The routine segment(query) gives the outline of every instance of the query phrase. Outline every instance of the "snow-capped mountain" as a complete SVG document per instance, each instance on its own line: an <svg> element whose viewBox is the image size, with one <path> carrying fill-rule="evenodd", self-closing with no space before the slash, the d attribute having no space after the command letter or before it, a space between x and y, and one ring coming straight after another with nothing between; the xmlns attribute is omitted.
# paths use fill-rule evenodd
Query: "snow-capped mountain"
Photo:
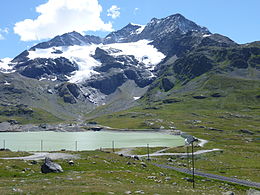
<svg viewBox="0 0 260 195"><path fill-rule="evenodd" d="M67 103L75 104L78 102L95 105L114 104L121 104L114 109L121 109L132 103L141 96L145 94L150 84L157 78L158 74L161 70L161 64L169 59L176 59L184 55L195 48L205 46L218 46L225 47L237 45L233 41L221 35L213 34L206 28L198 25L179 14L160 19L153 18L146 26L130 23L120 30L110 33L103 39L97 36L83 35L76 32L72 32L57 36L48 41L40 43L20 54L11 61L7 59L0 61L0 71L5 72L14 72L28 78L49 83L45 91L53 96L57 95L63 99Z"/></svg>
<svg viewBox="0 0 260 195"><path fill-rule="evenodd" d="M99 44L103 41L102 40L100 37L87 35L84 36L77 32L74 31L72 32L57 36L49 41L40 43L31 48L30 50L39 49L44 49L52 47L69 46L78 45L95 44Z"/></svg>
<svg viewBox="0 0 260 195"><path fill-rule="evenodd" d="M104 44L115 43L123 43L130 42L138 40L136 39L137 35L141 33L145 27L144 25L135 24L131 23L129 23L129 24L120 30L113 32L109 34L104 38L103 42Z"/></svg>

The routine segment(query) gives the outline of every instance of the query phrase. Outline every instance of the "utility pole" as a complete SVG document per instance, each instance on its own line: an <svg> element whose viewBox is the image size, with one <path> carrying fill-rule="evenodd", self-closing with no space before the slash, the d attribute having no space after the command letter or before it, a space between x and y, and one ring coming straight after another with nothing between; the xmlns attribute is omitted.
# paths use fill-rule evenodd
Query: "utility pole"
<svg viewBox="0 0 260 195"><path fill-rule="evenodd" d="M188 171L190 171L189 164L189 152L188 145L186 146L187 152L187 167Z"/></svg>
<svg viewBox="0 0 260 195"><path fill-rule="evenodd" d="M112 151L115 152L115 144L113 140L112 143Z"/></svg>
<svg viewBox="0 0 260 195"><path fill-rule="evenodd" d="M147 144L147 160L150 160L149 148L149 144Z"/></svg>
<svg viewBox="0 0 260 195"><path fill-rule="evenodd" d="M194 170L194 142L192 142L192 166L193 172L192 170L193 180L193 188L195 188L195 183Z"/></svg>
<svg viewBox="0 0 260 195"><path fill-rule="evenodd" d="M43 140L41 140L41 151L43 151Z"/></svg>
<svg viewBox="0 0 260 195"><path fill-rule="evenodd" d="M75 141L75 151L77 151L77 141Z"/></svg>

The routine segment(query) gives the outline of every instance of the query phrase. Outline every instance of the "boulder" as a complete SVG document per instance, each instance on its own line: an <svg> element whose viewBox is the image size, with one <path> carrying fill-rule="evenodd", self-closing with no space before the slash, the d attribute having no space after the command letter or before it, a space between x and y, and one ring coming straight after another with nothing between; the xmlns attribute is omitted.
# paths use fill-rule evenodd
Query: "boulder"
<svg viewBox="0 0 260 195"><path fill-rule="evenodd" d="M246 129L242 129L237 132L242 133L252 135L255 133L251 131Z"/></svg>
<svg viewBox="0 0 260 195"><path fill-rule="evenodd" d="M58 164L53 162L52 161L49 157L46 157L44 163L41 167L41 172L44 173L52 173L50 172L58 173L63 172L63 171L62 167Z"/></svg>
<svg viewBox="0 0 260 195"><path fill-rule="evenodd" d="M204 95L203 95L196 95L192 97L195 99L204 99L208 97Z"/></svg>

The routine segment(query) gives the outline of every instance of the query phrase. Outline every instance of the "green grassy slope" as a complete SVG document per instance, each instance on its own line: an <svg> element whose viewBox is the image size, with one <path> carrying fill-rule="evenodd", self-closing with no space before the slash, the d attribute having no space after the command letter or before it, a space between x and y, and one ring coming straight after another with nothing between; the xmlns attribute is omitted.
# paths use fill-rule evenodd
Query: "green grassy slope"
<svg viewBox="0 0 260 195"><path fill-rule="evenodd" d="M101 124L117 128L138 128L142 129L151 128L167 128L179 129L190 134L209 141L205 148L211 149L216 148L224 149L224 153L216 155L208 154L198 160L198 168L204 171L229 176L237 176L242 179L249 179L260 182L260 168L259 164L260 158L259 148L260 142L260 100L259 96L260 88L260 81L234 78L231 78L224 75L214 75L203 78L203 82L198 82L198 78L189 82L197 82L196 90L188 90L187 83L186 90L179 88L179 93L170 92L164 99L157 100L149 104L145 104L149 97L144 97L142 105L123 112L115 113L99 117L100 118L91 119ZM205 99L195 99L194 96L200 96L201 94ZM220 97L211 97L215 94L222 96Z"/></svg>

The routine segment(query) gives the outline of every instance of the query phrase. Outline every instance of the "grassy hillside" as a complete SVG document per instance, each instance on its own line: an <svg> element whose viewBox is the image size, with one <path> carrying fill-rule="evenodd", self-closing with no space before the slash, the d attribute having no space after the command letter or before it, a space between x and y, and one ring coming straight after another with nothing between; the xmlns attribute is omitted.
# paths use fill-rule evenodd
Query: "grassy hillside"
<svg viewBox="0 0 260 195"><path fill-rule="evenodd" d="M147 104L147 99L150 99L149 95L141 102L142 106L136 107L126 111L115 113L92 119L103 125L119 128L141 129L152 128L179 129L190 134L210 141L205 147L209 149L218 148L225 150L222 154L214 155L208 154L199 159L197 164L199 169L208 172L229 176L237 176L242 179L249 179L260 182L260 167L258 162L260 161L259 139L260 135L260 81L232 78L222 75L215 75L192 80L185 87L176 89L177 93L170 91L162 100L158 99L151 103ZM196 85L196 89L190 90L190 86Z"/></svg>

